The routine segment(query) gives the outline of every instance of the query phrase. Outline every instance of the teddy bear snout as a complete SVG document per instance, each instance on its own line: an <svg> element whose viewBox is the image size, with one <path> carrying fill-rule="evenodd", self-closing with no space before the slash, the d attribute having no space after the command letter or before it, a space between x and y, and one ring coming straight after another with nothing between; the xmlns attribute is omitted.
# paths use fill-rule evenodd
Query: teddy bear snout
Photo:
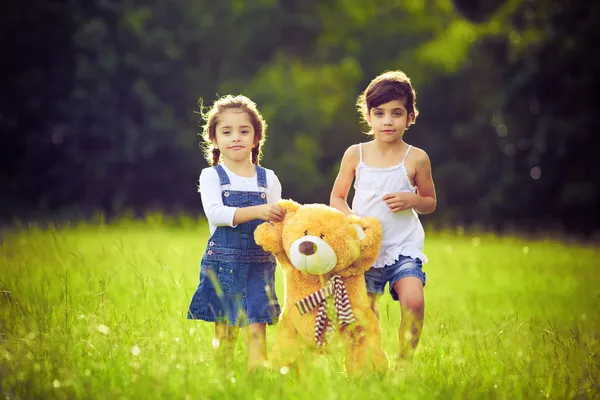
<svg viewBox="0 0 600 400"><path fill-rule="evenodd" d="M299 250L301 254L308 256L316 253L317 248L316 244L310 241L304 241L299 244Z"/></svg>
<svg viewBox="0 0 600 400"><path fill-rule="evenodd" d="M319 237L308 235L310 236L302 236L292 242L289 248L289 259L292 265L297 269L302 272L315 275L325 274L334 269L337 263L337 256L334 250L329 244Z"/></svg>

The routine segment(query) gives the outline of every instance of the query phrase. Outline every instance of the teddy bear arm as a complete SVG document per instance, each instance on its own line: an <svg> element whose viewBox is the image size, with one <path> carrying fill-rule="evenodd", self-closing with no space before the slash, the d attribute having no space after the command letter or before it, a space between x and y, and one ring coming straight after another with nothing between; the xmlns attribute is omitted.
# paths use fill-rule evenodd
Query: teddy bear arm
<svg viewBox="0 0 600 400"><path fill-rule="evenodd" d="M362 224L365 234L365 236L360 245L361 249L359 258L355 264L359 264L363 267L365 271L369 269L377 259L379 254L382 236L382 228L380 223L376 218L370 217L362 219Z"/></svg>
<svg viewBox="0 0 600 400"><path fill-rule="evenodd" d="M282 223L276 223L264 222L257 227L254 233L255 242L266 251L270 252L276 256L283 252L282 235Z"/></svg>

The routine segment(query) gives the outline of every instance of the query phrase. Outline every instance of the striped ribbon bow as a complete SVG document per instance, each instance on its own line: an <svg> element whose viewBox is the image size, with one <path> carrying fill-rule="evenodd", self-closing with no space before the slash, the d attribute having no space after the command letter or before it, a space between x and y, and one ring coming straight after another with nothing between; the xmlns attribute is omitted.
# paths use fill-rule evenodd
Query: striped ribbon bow
<svg viewBox="0 0 600 400"><path fill-rule="evenodd" d="M314 336L318 347L320 347L325 343L328 336L333 332L334 328L332 324L331 311L331 303L326 300L333 295L334 297L333 307L337 315L337 321L341 328L356 321L351 308L347 292L341 277L338 274L329 279L323 288L309 295L295 304L302 316L314 308L319 306L315 322L314 331Z"/></svg>

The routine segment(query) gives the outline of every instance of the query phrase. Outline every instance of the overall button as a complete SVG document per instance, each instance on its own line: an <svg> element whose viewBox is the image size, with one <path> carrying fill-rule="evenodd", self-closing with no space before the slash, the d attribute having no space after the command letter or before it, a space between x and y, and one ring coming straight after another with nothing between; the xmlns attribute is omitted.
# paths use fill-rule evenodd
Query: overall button
<svg viewBox="0 0 600 400"><path fill-rule="evenodd" d="M210 255L214 254L213 253L213 251L212 250L208 250L207 254Z"/></svg>
<svg viewBox="0 0 600 400"><path fill-rule="evenodd" d="M225 197L229 197L230 195L229 191L225 191L224 194Z"/></svg>
<svg viewBox="0 0 600 400"><path fill-rule="evenodd" d="M260 196L263 200L264 199L266 198L266 194L263 192L261 192Z"/></svg>
<svg viewBox="0 0 600 400"><path fill-rule="evenodd" d="M212 241L210 241L209 244L209 246L214 246L215 243Z"/></svg>

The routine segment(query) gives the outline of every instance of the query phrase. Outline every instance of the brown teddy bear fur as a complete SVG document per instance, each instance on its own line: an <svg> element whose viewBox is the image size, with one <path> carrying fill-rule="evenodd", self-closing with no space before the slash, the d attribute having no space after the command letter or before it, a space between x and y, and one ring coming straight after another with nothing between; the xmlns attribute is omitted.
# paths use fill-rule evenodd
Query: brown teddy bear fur
<svg viewBox="0 0 600 400"><path fill-rule="evenodd" d="M356 321L350 325L342 327L337 333L345 350L345 359L346 371L351 375L360 375L367 371L383 371L387 369L388 361L381 344L381 331L379 321L370 306L370 300L367 294L364 274L378 257L381 242L382 226L376 218L361 218L354 216L347 216L334 208L321 204L302 205L290 200L283 200L278 203L286 212L283 222L265 223L258 226L255 232L256 243L275 255L283 270L285 299L281 316L276 328L275 342L270 357L275 366L298 366L307 349L317 348L314 336L314 329L317 307L302 316L296 306L298 301L321 289L333 274L341 276L345 286ZM337 257L337 263L331 271L323 275L313 275L301 272L293 266L290 260L290 245L297 239L307 234L321 236L333 248ZM360 225L366 236L360 241L354 224Z"/></svg>

